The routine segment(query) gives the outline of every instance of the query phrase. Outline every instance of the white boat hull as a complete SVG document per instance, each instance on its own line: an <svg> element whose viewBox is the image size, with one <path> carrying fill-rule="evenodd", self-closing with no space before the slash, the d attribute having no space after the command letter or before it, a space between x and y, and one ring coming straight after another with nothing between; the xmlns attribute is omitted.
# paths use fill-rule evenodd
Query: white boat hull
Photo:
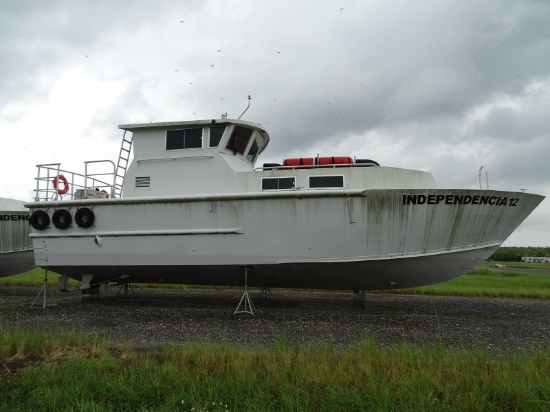
<svg viewBox="0 0 550 412"><path fill-rule="evenodd" d="M91 283L122 280L133 282L232 285L243 285L243 265L252 266L247 279L250 286L346 289L382 289L421 286L449 280L471 270L486 260L532 211L543 200L542 196L513 192L429 189L405 190L323 191L260 193L208 196L152 198L131 198L32 203L27 205L32 211L65 208L72 214L82 207L91 207L95 216L95 224L87 229L74 225L64 230L52 226L32 233L36 265L79 279L84 275L94 275Z"/></svg>
<svg viewBox="0 0 550 412"><path fill-rule="evenodd" d="M0 198L0 277L10 276L26 272L34 268L34 256L32 247L32 243L29 237L30 232L29 217L29 211L24 206L24 202L18 200L7 198Z"/></svg>

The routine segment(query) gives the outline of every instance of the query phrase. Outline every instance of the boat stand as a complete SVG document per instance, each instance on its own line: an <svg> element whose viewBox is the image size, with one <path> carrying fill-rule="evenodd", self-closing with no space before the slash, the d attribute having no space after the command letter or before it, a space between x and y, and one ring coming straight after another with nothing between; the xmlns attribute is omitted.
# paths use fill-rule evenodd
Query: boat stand
<svg viewBox="0 0 550 412"><path fill-rule="evenodd" d="M262 298L268 299L272 299L273 295L272 291L270 287L263 287L260 292L259 297Z"/></svg>
<svg viewBox="0 0 550 412"><path fill-rule="evenodd" d="M352 293L352 307L358 307L356 308L366 309L366 299L365 290L353 290Z"/></svg>
<svg viewBox="0 0 550 412"><path fill-rule="evenodd" d="M42 287L39 293L31 305L31 309L36 304L42 294L43 296L43 303L42 307L44 308L52 306L57 306L57 305L50 291L47 283L48 279L48 271L46 268L45 271L44 284ZM48 303L48 295L50 300Z"/></svg>
<svg viewBox="0 0 550 412"><path fill-rule="evenodd" d="M252 302L248 293L247 286L247 277L248 271L253 268L250 266L244 266L245 276L244 291L240 301L234 313L234 315L238 313L248 313L254 315L256 310Z"/></svg>
<svg viewBox="0 0 550 412"><path fill-rule="evenodd" d="M132 295L135 295L135 293L130 283L128 281L120 286L119 291L118 291L116 296L122 295L120 296L126 296L130 294L130 290Z"/></svg>

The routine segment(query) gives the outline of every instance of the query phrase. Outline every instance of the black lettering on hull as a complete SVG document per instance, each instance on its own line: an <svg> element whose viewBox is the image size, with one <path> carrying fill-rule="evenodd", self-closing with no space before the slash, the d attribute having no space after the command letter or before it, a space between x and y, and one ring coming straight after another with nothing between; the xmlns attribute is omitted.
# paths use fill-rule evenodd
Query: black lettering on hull
<svg viewBox="0 0 550 412"><path fill-rule="evenodd" d="M0 214L0 221L29 221L31 215L27 214Z"/></svg>
<svg viewBox="0 0 550 412"><path fill-rule="evenodd" d="M403 205L421 205L425 204L434 205L440 204L451 205L469 205L467 204L478 205L505 206L510 206L514 207L518 205L520 198L512 198L496 196L482 195L459 195L451 194L425 195L421 194L417 195L412 195L408 194L403 196Z"/></svg>

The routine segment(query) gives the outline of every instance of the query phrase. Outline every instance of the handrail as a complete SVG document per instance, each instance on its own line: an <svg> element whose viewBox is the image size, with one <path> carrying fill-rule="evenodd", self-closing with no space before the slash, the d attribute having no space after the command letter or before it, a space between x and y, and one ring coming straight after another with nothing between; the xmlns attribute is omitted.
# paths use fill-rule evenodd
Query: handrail
<svg viewBox="0 0 550 412"><path fill-rule="evenodd" d="M37 182L37 187L35 191L36 195L35 197L35 201L41 200L38 194L45 189L40 190L40 182L44 180L51 181L55 178L59 179L61 172L66 172L60 169L61 163L52 163L46 164L38 165L38 177L36 178ZM45 200L57 200L59 195L55 188L49 189L49 185L47 185L45 191ZM41 168L46 168L46 177L40 177L40 172ZM56 171L52 178L50 171ZM49 199L50 195L50 192L52 192L52 199Z"/></svg>
<svg viewBox="0 0 550 412"><path fill-rule="evenodd" d="M351 163L347 164L341 163L343 164L331 164L321 165L317 164L313 165L308 165L286 166L282 165L265 167L257 167L253 169L254 171L265 170L274 170L289 169L287 170L296 169L309 169L322 168L353 167L380 167L382 166L377 166L366 163Z"/></svg>
<svg viewBox="0 0 550 412"><path fill-rule="evenodd" d="M84 161L85 166L84 187L87 188L87 179L93 176L98 176L111 175L113 180L113 181L110 187L110 196L114 198L115 192L115 184L116 174L115 176L116 167L115 163L110 160L99 160L95 161ZM102 173L88 174L88 165L95 163L106 163L104 162L110 163L113 167L113 171L110 173ZM87 192L85 197L87 199Z"/></svg>
<svg viewBox="0 0 550 412"><path fill-rule="evenodd" d="M61 163L57 163L41 164L37 165L38 171L36 178L35 201L50 201L61 200L62 196L67 196L71 201L77 198L87 199L90 193L94 193L94 198L97 197L108 197L104 194L100 194L99 192L105 192L108 196L114 197L115 191L115 165L111 160L85 161L85 167L84 174L70 171L61 168ZM61 194L52 184L53 178L59 180L62 175L68 181L69 190L67 193ZM88 165L101 163L111 165L113 170L107 172L103 169L94 173L90 173ZM94 192L98 192L97 196Z"/></svg>

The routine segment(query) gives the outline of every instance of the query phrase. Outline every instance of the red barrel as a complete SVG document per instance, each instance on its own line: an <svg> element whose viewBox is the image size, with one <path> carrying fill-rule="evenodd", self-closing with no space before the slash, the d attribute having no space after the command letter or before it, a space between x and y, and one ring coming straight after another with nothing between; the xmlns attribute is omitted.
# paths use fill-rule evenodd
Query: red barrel
<svg viewBox="0 0 550 412"><path fill-rule="evenodd" d="M284 159L283 166L313 166L314 162L314 158L291 158L287 159Z"/></svg>
<svg viewBox="0 0 550 412"><path fill-rule="evenodd" d="M343 164L352 164L354 160L350 157L346 156L334 156L332 157L319 157L318 159L319 165L324 165Z"/></svg>

